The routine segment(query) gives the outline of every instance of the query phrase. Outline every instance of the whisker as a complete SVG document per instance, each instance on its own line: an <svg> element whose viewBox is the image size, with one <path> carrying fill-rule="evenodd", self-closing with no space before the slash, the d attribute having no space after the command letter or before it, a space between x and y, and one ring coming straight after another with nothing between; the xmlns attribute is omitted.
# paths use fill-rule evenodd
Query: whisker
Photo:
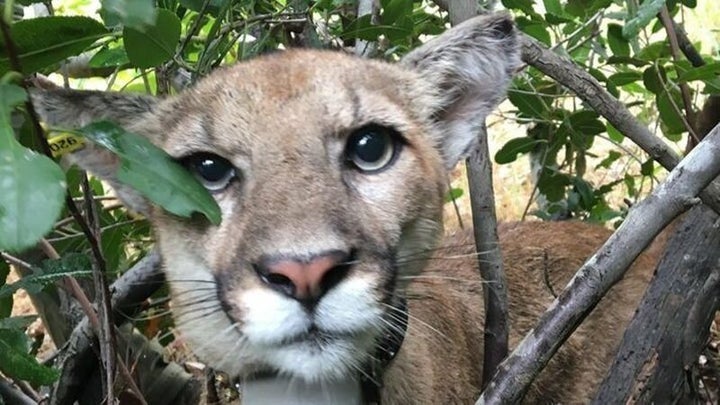
<svg viewBox="0 0 720 405"><path fill-rule="evenodd" d="M405 315L408 317L408 320L412 320L422 325L435 333L439 336L446 340L447 342L451 342L451 339L446 335L431 325L412 315L409 311L398 308L390 304L384 303L381 304L392 312L387 313L390 315L394 313L398 316Z"/></svg>

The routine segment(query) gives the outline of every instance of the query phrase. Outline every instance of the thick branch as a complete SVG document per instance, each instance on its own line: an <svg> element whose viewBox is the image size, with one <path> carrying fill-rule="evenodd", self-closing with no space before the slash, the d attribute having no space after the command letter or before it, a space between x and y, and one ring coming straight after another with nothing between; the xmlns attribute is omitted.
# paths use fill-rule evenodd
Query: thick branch
<svg viewBox="0 0 720 405"><path fill-rule="evenodd" d="M633 208L623 223L597 253L586 262L546 313L542 316L536 328L531 331L500 367L477 404L495 404L516 403L523 397L531 383L563 343L612 286L621 279L626 269L662 229L679 214L699 201L696 197L701 190L720 174L720 126L717 126L669 175L665 182L659 185L652 194Z"/></svg>
<svg viewBox="0 0 720 405"><path fill-rule="evenodd" d="M487 137L484 133L479 139L478 145L466 162L475 241L481 275L484 282L483 287L485 311L484 331L483 366L483 386L487 385L499 365L507 357L509 332L508 317L508 304L507 289L501 252L499 246L491 165Z"/></svg>
<svg viewBox="0 0 720 405"><path fill-rule="evenodd" d="M694 393L696 388L687 385L686 373L705 346L717 301L717 278L720 274L717 264L720 254L720 234L717 230L717 213L702 205L690 211L669 243L664 255L636 313L625 333L613 366L605 379L594 400L594 404L637 403L696 403L690 396Z"/></svg>
<svg viewBox="0 0 720 405"><path fill-rule="evenodd" d="M7 404L12 405L35 405L37 402L30 398L17 388L8 381L0 377L0 403L4 400Z"/></svg>

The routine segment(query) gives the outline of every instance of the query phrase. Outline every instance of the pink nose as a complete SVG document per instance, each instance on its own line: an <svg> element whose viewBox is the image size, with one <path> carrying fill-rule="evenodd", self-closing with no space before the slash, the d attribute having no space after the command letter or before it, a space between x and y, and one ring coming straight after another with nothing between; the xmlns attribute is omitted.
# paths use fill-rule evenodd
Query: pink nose
<svg viewBox="0 0 720 405"><path fill-rule="evenodd" d="M309 258L263 258L260 263L254 266L262 281L272 288L288 296L301 301L314 304L329 290L336 285L346 276L351 265L350 254L336 250L315 255Z"/></svg>

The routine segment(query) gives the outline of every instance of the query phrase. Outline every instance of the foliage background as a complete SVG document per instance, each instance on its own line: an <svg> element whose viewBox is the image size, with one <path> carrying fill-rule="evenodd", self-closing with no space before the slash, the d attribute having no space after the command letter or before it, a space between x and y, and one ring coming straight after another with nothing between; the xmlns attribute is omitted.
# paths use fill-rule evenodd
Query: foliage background
<svg viewBox="0 0 720 405"><path fill-rule="evenodd" d="M111 279L125 271L152 247L147 221L123 210L104 184L91 177L84 188L84 175L74 168L59 168L48 159L29 151L43 151L23 104L24 92L18 85L20 77L38 72L47 75L55 84L74 88L137 92L170 97L219 66L296 46L331 48L394 61L416 45L448 28L447 14L431 1L380 0L375 14L359 15L355 0L157 0L60 1L41 3L24 0L1 3L20 57L22 75L13 72L7 42L0 43L0 154L14 154L16 164L0 163L0 173L15 182L0 182L0 207L22 206L22 212L0 211L0 248L6 261L15 264L28 258L17 252L46 241L61 259L29 261L22 281L6 281L8 266L0 261L0 341L15 358L0 358L0 373L41 386L58 374L36 365L33 359L40 345L25 334L32 319L11 316L14 291L54 293L56 282L66 276L89 277L93 266L89 259L94 242L102 249L105 271ZM640 119L681 153L692 146L692 133L697 132L696 117L710 96L720 92L720 10L714 0L504 0L479 3L480 7L508 9L515 15L519 29L573 60L599 80ZM490 144L496 163L494 170L500 218L516 219L534 216L545 219L579 218L613 225L664 176L664 171L577 97L532 67L525 69L518 75L502 108L489 122ZM168 345L173 339L164 298L158 294L150 306L149 315L135 324L149 337ZM95 242L77 224L63 199L65 189L78 205L90 190L99 218ZM704 60L704 67L694 66L670 44L673 31L656 16L664 6ZM456 207L449 203L447 221L469 223L465 178L456 170L449 196L456 198ZM20 155L38 162L30 167L19 167ZM49 192L41 198L31 194L39 189Z"/></svg>

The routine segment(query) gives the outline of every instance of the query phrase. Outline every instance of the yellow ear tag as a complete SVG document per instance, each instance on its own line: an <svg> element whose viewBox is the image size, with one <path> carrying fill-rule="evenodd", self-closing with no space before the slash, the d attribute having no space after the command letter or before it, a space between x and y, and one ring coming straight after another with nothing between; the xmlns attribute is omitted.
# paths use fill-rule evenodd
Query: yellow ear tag
<svg viewBox="0 0 720 405"><path fill-rule="evenodd" d="M85 143L84 139L71 133L62 132L57 135L49 138L48 141L52 154L56 158L84 147Z"/></svg>

